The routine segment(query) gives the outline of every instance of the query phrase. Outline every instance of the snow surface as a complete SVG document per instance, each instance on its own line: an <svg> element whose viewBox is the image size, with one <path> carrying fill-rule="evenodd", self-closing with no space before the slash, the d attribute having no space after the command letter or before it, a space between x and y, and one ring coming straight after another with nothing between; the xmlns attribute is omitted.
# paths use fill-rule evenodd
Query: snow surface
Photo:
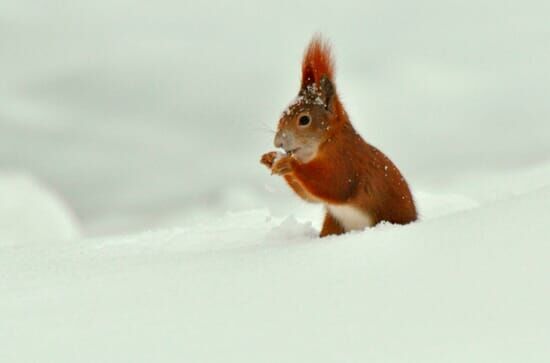
<svg viewBox="0 0 550 363"><path fill-rule="evenodd" d="M302 1L179 2L164 0L144 4L121 0L89 0L70 2L22 0L0 2L2 79L0 91L0 362L463 362L550 362L549 264L550 170L550 54L548 46L550 2L541 0L452 2L430 0L379 2L351 1ZM259 162L260 155L271 150L277 118L297 92L302 51L313 33L322 30L334 42L338 91L356 128L369 141L389 155L410 182L422 219L409 226L380 225L371 230L318 240L322 207L303 203Z"/></svg>
<svg viewBox="0 0 550 363"><path fill-rule="evenodd" d="M367 231L318 240L310 223L288 218L282 221L261 210L232 214L205 224L125 236L21 247L1 246L0 340L7 343L0 352L1 361L31 361L39 356L42 361L63 362L129 361L272 362L340 362L412 362L542 362L550 359L550 320L548 278L550 271L547 227L550 186L478 208L404 226L383 225Z"/></svg>

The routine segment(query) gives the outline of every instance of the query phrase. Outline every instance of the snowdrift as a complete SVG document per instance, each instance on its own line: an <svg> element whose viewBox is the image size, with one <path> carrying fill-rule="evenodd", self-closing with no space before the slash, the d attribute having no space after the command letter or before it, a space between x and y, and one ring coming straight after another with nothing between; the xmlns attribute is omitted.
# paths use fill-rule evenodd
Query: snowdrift
<svg viewBox="0 0 550 363"><path fill-rule="evenodd" d="M252 211L229 215L201 226L156 231L135 235L43 245L5 246L1 248L0 341L7 342L0 351L0 361L95 362L99 361L220 362L539 362L550 360L549 262L549 234L547 224L550 186L505 200L405 226L382 225L374 229L320 240L309 222L272 218L267 211Z"/></svg>
<svg viewBox="0 0 550 363"><path fill-rule="evenodd" d="M0 246L21 243L29 243L41 241L73 239L79 237L79 229L76 219L70 210L60 198L52 191L29 175L15 172L0 172Z"/></svg>

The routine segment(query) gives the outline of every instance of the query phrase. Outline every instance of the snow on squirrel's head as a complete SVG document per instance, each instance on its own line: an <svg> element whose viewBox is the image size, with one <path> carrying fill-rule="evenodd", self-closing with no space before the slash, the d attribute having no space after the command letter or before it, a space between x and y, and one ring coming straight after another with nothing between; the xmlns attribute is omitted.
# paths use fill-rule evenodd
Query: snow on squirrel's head
<svg viewBox="0 0 550 363"><path fill-rule="evenodd" d="M279 121L278 128L274 141L275 146L283 149L301 162L307 162L314 159L321 145L328 140L342 119L343 109L338 99L334 83L334 63L329 43L319 35L315 35L310 42L305 52L302 64L302 76L301 85L298 95L283 113Z"/></svg>

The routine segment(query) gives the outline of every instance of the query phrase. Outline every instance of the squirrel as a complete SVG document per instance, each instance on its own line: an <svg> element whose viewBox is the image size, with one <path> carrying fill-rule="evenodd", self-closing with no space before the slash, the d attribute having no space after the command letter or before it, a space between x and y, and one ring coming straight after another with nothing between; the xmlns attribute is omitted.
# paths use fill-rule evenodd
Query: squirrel
<svg viewBox="0 0 550 363"><path fill-rule="evenodd" d="M268 167L274 175L281 175L298 196L307 201L325 204L326 214L319 236L338 235L354 230L362 230L384 221L396 224L406 224L417 220L416 207L408 184L392 161L379 150L366 142L354 129L336 91L334 80L334 64L330 44L319 35L315 35L306 49L301 68L302 72L301 86L297 97L281 115L274 141L275 147L284 149L286 153L274 151L264 154L261 158L261 163Z"/></svg>

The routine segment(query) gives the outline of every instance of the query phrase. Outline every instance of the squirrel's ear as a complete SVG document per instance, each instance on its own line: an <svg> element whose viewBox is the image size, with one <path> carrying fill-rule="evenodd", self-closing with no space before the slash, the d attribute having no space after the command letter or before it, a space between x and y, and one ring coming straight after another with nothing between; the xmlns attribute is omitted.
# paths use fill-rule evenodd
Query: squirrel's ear
<svg viewBox="0 0 550 363"><path fill-rule="evenodd" d="M335 95L335 88L332 82L327 75L323 75L320 81L320 86L321 92L325 106L326 109L329 109L331 107L334 95Z"/></svg>
<svg viewBox="0 0 550 363"><path fill-rule="evenodd" d="M302 63L302 77L301 90L305 89L313 84L320 85L321 78L324 76L328 77L329 81L333 79L334 67L334 63L331 52L331 48L328 42L323 39L320 35L315 35L306 49Z"/></svg>

